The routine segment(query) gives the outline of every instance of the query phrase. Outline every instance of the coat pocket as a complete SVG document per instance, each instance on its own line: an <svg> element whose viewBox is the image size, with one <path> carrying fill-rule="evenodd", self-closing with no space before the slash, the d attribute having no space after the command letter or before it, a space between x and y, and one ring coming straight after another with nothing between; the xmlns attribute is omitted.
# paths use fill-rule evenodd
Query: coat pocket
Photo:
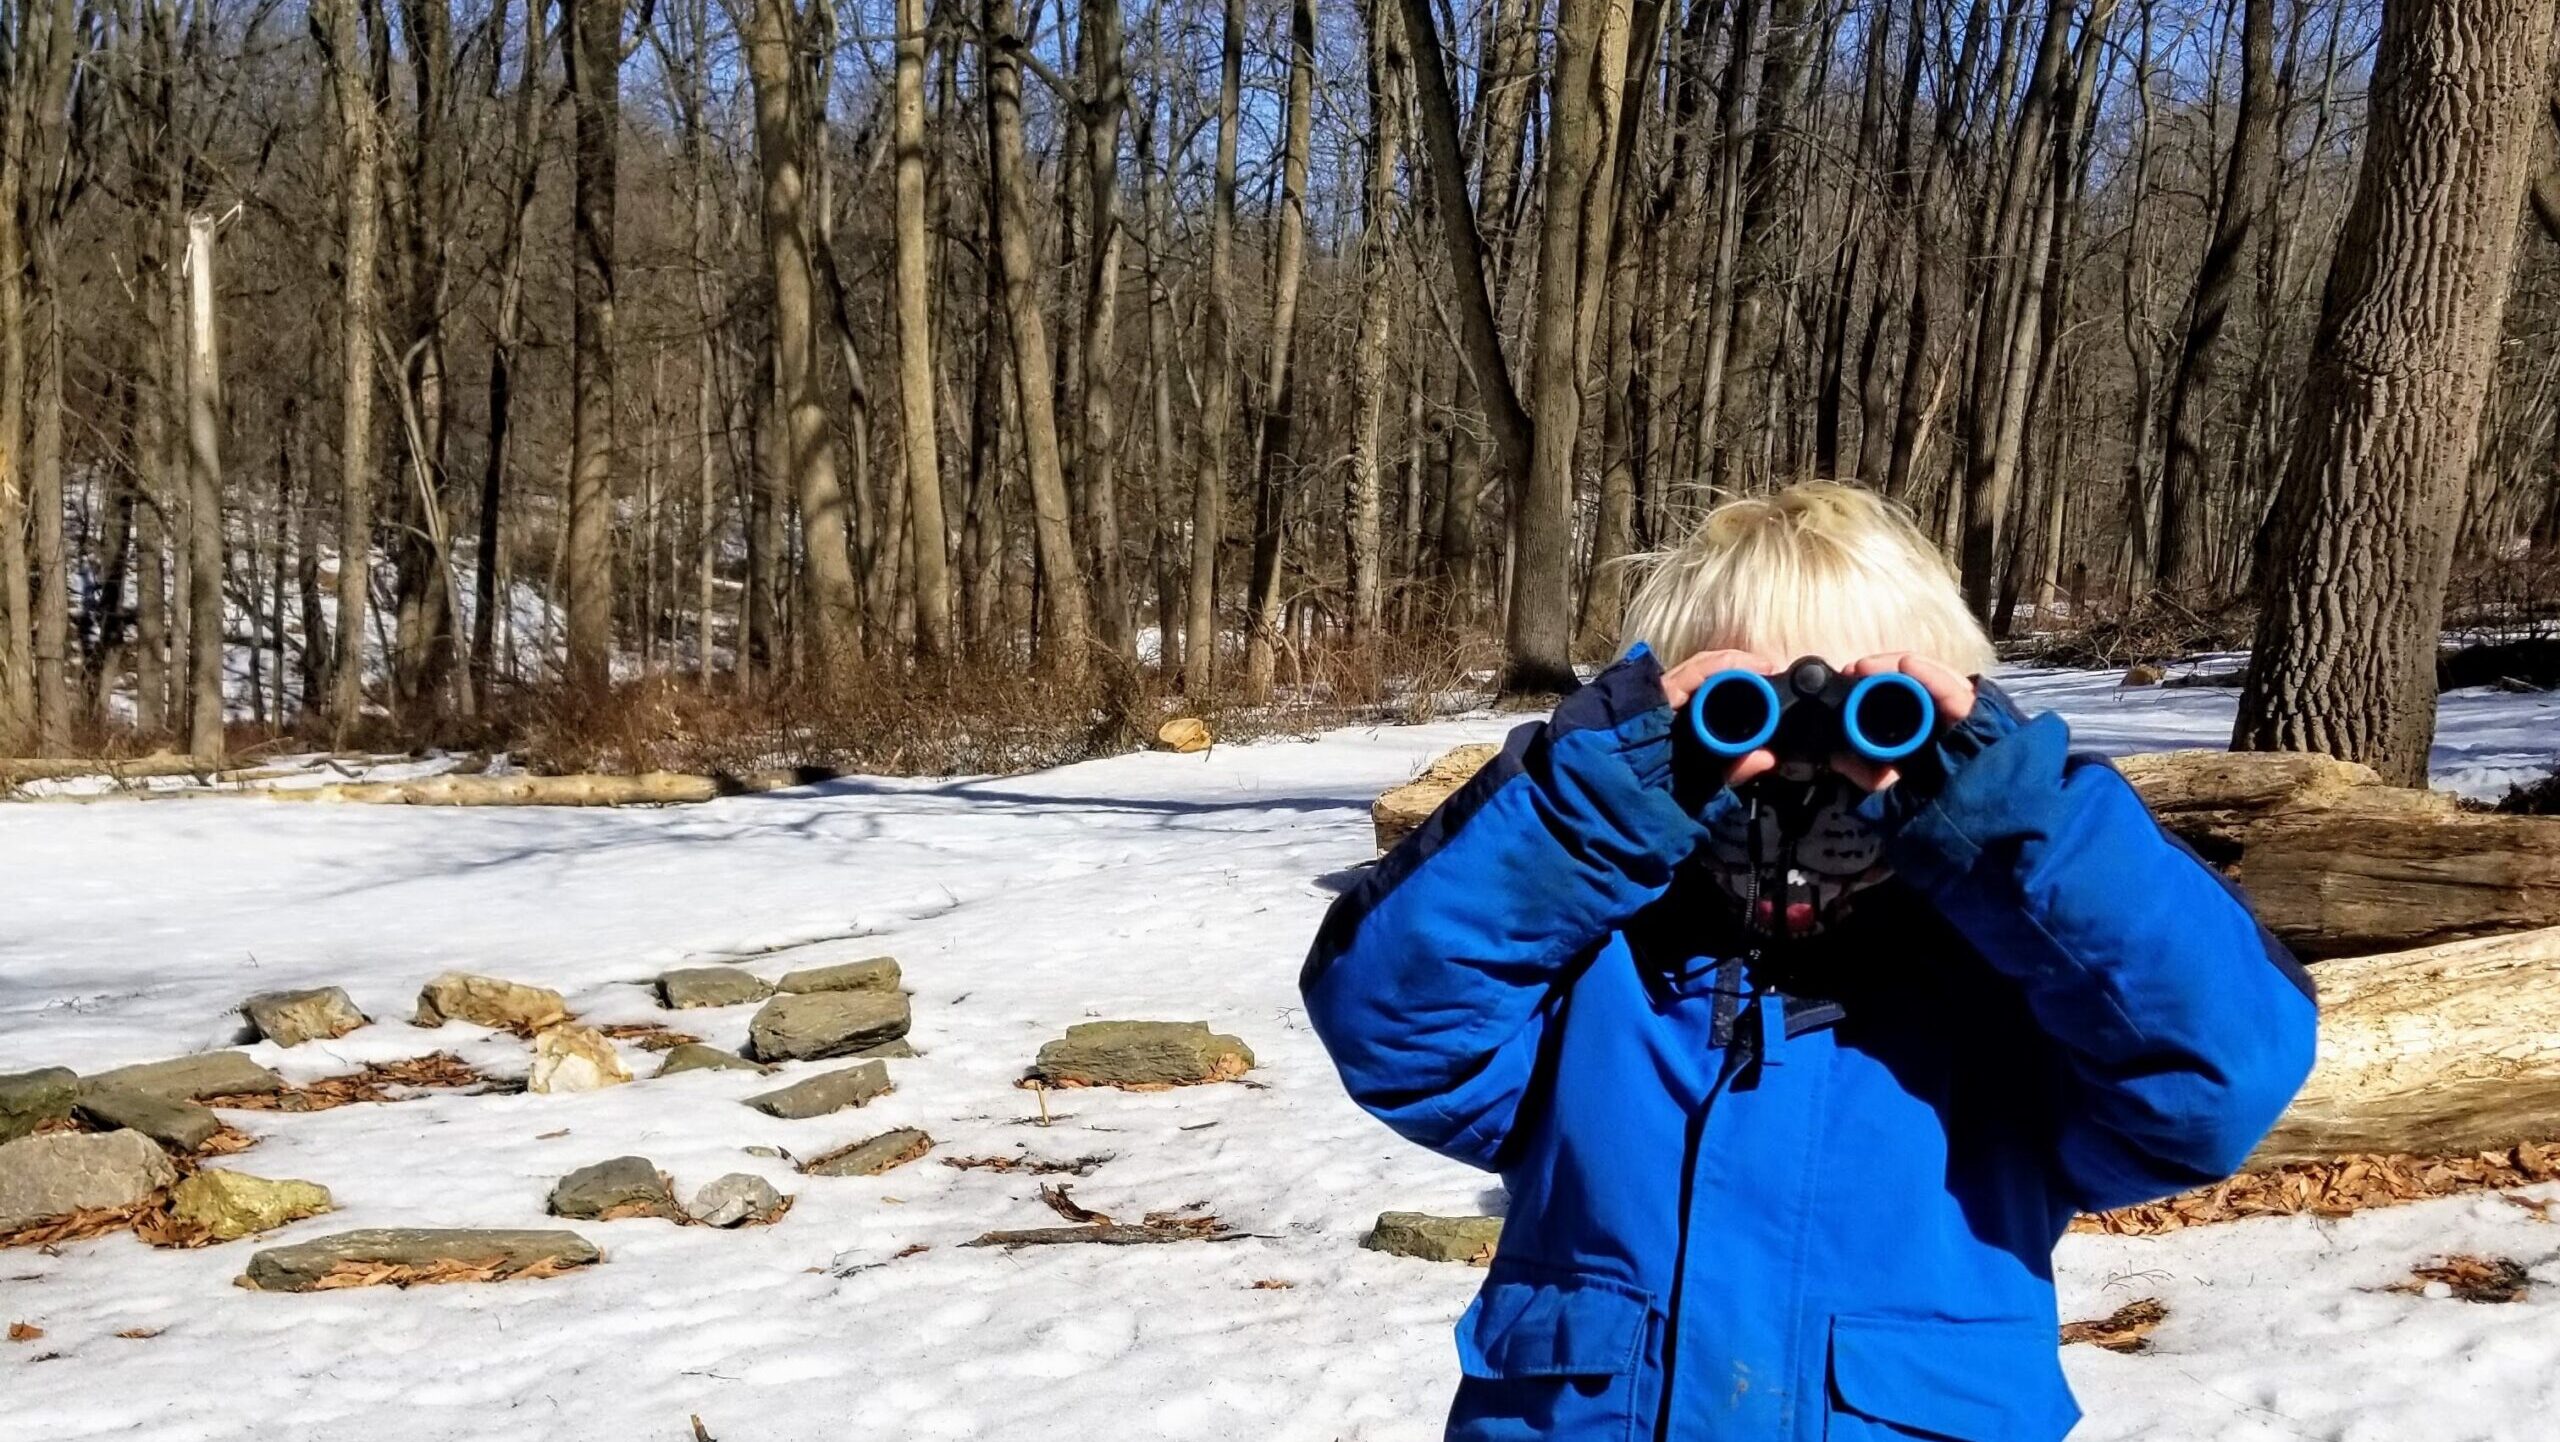
<svg viewBox="0 0 2560 1442"><path fill-rule="evenodd" d="M2033 1320L1962 1320L1842 1315L1832 1320L1828 1442L1871 1442L1914 1437L1946 1442L2060 1442L2081 1416L2061 1370L2054 1326Z"/></svg>
<svg viewBox="0 0 2560 1442"><path fill-rule="evenodd" d="M1643 1289L1599 1276L1499 1261L1458 1325L1456 1337L1463 1375L1448 1431L1453 1442L1493 1442L1497 1439L1557 1439L1561 1442L1614 1442L1636 1435L1644 1398L1656 1395L1650 1352L1655 1331L1652 1296Z"/></svg>

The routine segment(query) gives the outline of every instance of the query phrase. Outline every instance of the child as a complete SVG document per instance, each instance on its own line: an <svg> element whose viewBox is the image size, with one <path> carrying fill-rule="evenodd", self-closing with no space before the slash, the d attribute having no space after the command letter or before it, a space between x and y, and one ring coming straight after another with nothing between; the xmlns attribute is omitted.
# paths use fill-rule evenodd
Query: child
<svg viewBox="0 0 2560 1442"><path fill-rule="evenodd" d="M1454 1439L2055 1442L2079 1419L2059 1364L2051 1253L2071 1217L2210 1183L2235 1169L2290 1099L2311 1065L2315 1010L2309 978L2216 875L2163 831L2105 761L2070 753L2059 717L2025 718L1980 674L1994 659L1946 564L1901 512L1853 487L1809 484L1717 507L1686 546L1657 563L1631 606L1626 655L1508 747L1330 911L1301 980L1311 1016L1352 1096L1409 1140L1502 1175L1510 1203L1497 1258L1456 1332L1463 1373L1447 1434ZM1901 765L1788 763L1763 750L1725 764L1691 741L1677 710L1705 677L1736 666L1773 676L1804 655L1857 675L1900 670L1932 693L1941 729Z"/></svg>

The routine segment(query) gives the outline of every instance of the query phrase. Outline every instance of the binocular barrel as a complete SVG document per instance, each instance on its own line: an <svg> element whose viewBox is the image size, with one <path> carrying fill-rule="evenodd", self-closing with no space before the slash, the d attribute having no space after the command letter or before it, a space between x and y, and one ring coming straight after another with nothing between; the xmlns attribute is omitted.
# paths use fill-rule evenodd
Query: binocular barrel
<svg viewBox="0 0 2560 1442"><path fill-rule="evenodd" d="M1851 680L1817 658L1805 658L1775 678L1737 669L1710 675L1691 697L1686 714L1690 730L1709 753L1730 759L1770 746L1789 759L1820 760L1842 749L1879 764L1900 760L1922 749L1936 728L1936 707L1926 688L1906 674L1884 673Z"/></svg>

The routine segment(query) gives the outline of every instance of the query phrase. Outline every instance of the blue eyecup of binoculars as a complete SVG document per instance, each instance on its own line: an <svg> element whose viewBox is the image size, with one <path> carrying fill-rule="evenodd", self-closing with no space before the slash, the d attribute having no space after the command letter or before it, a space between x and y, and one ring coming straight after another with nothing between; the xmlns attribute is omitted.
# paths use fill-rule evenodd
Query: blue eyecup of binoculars
<svg viewBox="0 0 2560 1442"><path fill-rule="evenodd" d="M1900 673L1881 673L1851 681L1818 658L1807 657L1774 678L1735 668L1709 676L1690 698L1685 715L1690 732L1710 754L1732 760L1773 744L1791 759L1820 760L1843 748L1872 762L1889 763L1910 756L1926 745L1937 724L1935 701L1916 679Z"/></svg>

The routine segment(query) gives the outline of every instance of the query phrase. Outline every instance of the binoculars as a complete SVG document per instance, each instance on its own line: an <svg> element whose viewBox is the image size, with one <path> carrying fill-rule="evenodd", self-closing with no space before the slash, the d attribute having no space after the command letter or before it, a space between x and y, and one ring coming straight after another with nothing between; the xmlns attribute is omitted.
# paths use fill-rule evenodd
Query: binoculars
<svg viewBox="0 0 2560 1442"><path fill-rule="evenodd" d="M1927 689L1909 675L1886 673L1851 679L1817 657L1806 657L1773 677L1738 669L1715 673L1698 687L1686 707L1687 724L1697 740L1709 753L1731 761L1767 746L1784 761L1822 762L1844 750L1877 764L1898 761L1922 749L1936 728L1936 706Z"/></svg>

